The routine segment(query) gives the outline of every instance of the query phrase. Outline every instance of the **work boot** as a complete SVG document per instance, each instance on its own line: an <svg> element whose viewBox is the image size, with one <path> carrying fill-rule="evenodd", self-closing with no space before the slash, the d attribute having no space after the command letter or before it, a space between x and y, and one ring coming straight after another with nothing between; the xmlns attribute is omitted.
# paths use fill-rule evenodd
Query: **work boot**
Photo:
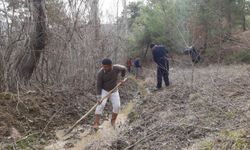
<svg viewBox="0 0 250 150"><path fill-rule="evenodd" d="M96 114L95 117L95 119L93 127L94 129L98 129L100 125L100 115Z"/></svg>
<svg viewBox="0 0 250 150"><path fill-rule="evenodd" d="M115 129L115 124L118 114L116 113L112 113L111 124Z"/></svg>

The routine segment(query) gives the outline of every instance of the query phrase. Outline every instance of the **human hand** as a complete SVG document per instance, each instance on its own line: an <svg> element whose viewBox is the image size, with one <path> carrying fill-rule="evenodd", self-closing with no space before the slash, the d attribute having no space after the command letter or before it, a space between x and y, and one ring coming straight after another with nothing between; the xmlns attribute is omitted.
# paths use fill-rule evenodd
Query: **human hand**
<svg viewBox="0 0 250 150"><path fill-rule="evenodd" d="M102 103L101 98L101 96L97 96L97 103L100 105Z"/></svg>
<svg viewBox="0 0 250 150"><path fill-rule="evenodd" d="M123 85L125 82L123 78L120 82L120 85Z"/></svg>

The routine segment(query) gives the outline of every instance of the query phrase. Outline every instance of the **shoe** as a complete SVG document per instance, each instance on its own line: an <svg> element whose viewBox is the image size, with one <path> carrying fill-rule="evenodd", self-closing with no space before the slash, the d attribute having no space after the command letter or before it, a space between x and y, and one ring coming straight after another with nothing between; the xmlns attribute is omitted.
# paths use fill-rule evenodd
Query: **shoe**
<svg viewBox="0 0 250 150"><path fill-rule="evenodd" d="M153 91L158 91L162 90L162 87L160 88L157 87L152 90Z"/></svg>

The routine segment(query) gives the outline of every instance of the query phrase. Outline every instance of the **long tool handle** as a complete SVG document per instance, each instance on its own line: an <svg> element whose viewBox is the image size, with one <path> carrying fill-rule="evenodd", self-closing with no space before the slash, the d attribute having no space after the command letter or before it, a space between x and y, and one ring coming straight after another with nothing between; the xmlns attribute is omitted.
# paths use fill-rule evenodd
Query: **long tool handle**
<svg viewBox="0 0 250 150"><path fill-rule="evenodd" d="M78 120L76 121L74 125L70 128L64 136L68 135L75 127L78 123L87 117L99 104L97 102L87 113ZM107 95L100 100L101 102L105 99L109 97L110 97L110 96L122 83L127 81L128 78L125 78L125 79L117 84L115 88L114 88L110 91L109 91Z"/></svg>

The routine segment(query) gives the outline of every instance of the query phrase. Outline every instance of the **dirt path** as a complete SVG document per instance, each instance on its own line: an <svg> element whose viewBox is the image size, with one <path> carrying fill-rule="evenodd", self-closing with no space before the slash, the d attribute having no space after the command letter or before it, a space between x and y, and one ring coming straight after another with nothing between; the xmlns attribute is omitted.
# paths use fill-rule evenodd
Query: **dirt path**
<svg viewBox="0 0 250 150"><path fill-rule="evenodd" d="M120 131L124 126L126 123L128 116L128 115L132 110L136 102L132 101L126 105L118 116L117 121L117 128L115 129L112 127L109 120L104 121L101 126L101 129L96 132L93 132L90 127L88 127L84 129L85 131L83 132L80 131L84 128L79 127L75 130L69 135L65 137L64 136L64 130L60 130L56 132L56 133L58 140L48 146L45 147L45 150L67 150L65 149L72 150L82 150L86 148L92 144L92 143L96 143L98 141L104 141L108 144L110 144L117 138ZM93 146L98 148L98 144Z"/></svg>

